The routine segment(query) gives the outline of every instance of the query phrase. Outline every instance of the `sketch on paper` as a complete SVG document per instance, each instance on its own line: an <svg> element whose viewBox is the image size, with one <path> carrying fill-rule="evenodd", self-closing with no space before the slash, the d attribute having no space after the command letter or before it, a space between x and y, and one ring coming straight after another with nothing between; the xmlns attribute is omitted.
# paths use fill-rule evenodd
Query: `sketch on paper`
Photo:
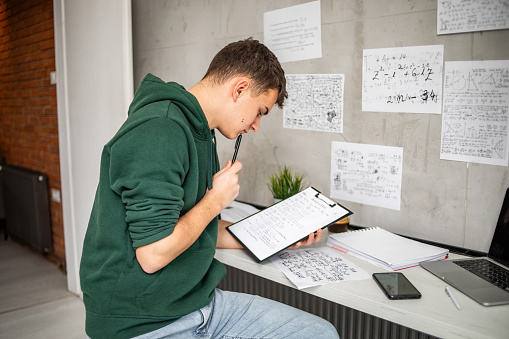
<svg viewBox="0 0 509 339"><path fill-rule="evenodd" d="M342 142L333 142L331 149L331 197L338 199L396 210L400 210L403 155L403 148L397 147L372 145Z"/></svg>
<svg viewBox="0 0 509 339"><path fill-rule="evenodd" d="M465 32L482 31L488 30L505 29L509 28L509 0L438 0L437 7L437 35Z"/></svg>
<svg viewBox="0 0 509 339"><path fill-rule="evenodd" d="M509 140L509 61L503 61L473 61L447 62L445 70L444 91L444 111L442 116L441 159L471 162L508 166Z"/></svg>
<svg viewBox="0 0 509 339"><path fill-rule="evenodd" d="M283 127L288 128L309 130L330 132L343 133L343 117L344 75L340 74L292 74L286 75L288 96L283 109Z"/></svg>
<svg viewBox="0 0 509 339"><path fill-rule="evenodd" d="M426 113L441 114L443 55L444 45L433 45L431 46L424 46L393 48L369 49L363 50L362 95L362 111L417 113Z"/></svg>

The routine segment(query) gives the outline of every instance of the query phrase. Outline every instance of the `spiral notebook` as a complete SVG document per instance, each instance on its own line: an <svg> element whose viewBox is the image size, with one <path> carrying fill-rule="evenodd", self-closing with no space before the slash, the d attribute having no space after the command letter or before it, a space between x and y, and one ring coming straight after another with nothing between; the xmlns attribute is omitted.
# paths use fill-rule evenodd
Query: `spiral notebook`
<svg viewBox="0 0 509 339"><path fill-rule="evenodd" d="M419 265L420 262L441 260L447 257L449 250L410 239L397 235L379 227L358 230L335 234L330 234L326 244L338 250L350 254L387 270L393 271Z"/></svg>

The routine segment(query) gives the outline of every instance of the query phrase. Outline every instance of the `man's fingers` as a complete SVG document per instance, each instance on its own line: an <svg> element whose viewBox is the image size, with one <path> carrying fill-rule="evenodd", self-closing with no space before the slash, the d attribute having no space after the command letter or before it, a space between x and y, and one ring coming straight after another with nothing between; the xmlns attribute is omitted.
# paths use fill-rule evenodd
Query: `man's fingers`
<svg viewBox="0 0 509 339"><path fill-rule="evenodd" d="M318 229L316 232L315 238L315 242L319 242L321 239L323 235L323 231L322 229Z"/></svg>
<svg viewBox="0 0 509 339"><path fill-rule="evenodd" d="M227 164L216 173L215 176L219 176L220 175L226 171L231 169L235 174L239 172L241 170L242 166L242 164L238 161L232 164L231 161L232 160L228 160Z"/></svg>
<svg viewBox="0 0 509 339"><path fill-rule="evenodd" d="M300 241L288 248L289 249L296 249L302 246L307 246L311 245L315 242L319 242L321 239L323 235L323 231L322 229L318 229L315 233L311 233L307 238Z"/></svg>
<svg viewBox="0 0 509 339"><path fill-rule="evenodd" d="M232 165L230 160L228 160L227 164L216 173L215 175L219 175L231 167Z"/></svg>
<svg viewBox="0 0 509 339"><path fill-rule="evenodd" d="M315 235L316 234L312 233L304 240L300 242L302 242L302 245L307 246L311 245L314 241L315 237Z"/></svg>
<svg viewBox="0 0 509 339"><path fill-rule="evenodd" d="M234 172L234 173L238 173L241 169L243 164L238 161L237 161L230 166L231 168Z"/></svg>

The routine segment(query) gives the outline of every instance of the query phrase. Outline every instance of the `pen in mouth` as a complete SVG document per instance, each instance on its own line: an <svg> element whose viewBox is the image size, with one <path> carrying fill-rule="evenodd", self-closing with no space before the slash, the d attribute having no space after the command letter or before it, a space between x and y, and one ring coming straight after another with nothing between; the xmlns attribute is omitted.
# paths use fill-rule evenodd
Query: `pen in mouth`
<svg viewBox="0 0 509 339"><path fill-rule="evenodd" d="M242 138L242 134L239 134L236 140L234 154L232 160L232 165L235 162L240 145Z"/></svg>

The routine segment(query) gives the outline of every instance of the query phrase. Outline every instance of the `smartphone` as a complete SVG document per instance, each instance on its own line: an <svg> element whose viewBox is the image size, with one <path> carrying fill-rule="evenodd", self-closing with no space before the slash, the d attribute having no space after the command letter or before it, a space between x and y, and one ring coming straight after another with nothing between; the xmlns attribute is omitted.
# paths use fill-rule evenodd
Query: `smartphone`
<svg viewBox="0 0 509 339"><path fill-rule="evenodd" d="M392 300L403 299L416 299L421 298L421 294L401 272L386 272L382 273L373 273L373 278L375 281L384 292L387 297Z"/></svg>

